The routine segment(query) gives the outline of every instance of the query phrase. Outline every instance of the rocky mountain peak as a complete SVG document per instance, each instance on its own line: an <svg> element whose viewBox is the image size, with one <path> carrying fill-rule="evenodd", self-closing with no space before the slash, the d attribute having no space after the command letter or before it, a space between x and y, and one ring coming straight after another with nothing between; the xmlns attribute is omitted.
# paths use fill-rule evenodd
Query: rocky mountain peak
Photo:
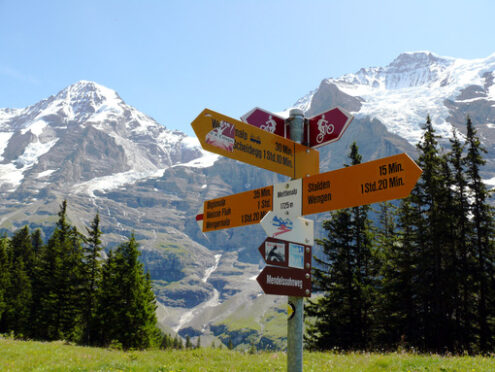
<svg viewBox="0 0 495 372"><path fill-rule="evenodd" d="M428 67L435 66L446 66L450 65L453 61L453 59L438 56L428 51L419 51L417 52L406 52L402 53L391 62L387 67L390 70L395 70L410 71L415 69Z"/></svg>
<svg viewBox="0 0 495 372"><path fill-rule="evenodd" d="M81 80L67 87L58 93L54 99L63 100L71 104L76 109L82 109L81 104L84 103L84 106L91 106L96 108L106 103L116 104L120 103L124 103L117 93L113 90L105 87L94 82L90 81Z"/></svg>

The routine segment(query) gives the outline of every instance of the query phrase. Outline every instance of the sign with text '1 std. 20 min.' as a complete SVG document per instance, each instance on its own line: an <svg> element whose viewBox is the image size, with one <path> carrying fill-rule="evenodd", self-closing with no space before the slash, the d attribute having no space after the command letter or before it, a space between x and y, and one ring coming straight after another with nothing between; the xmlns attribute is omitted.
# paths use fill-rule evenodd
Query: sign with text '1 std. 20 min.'
<svg viewBox="0 0 495 372"><path fill-rule="evenodd" d="M406 153L396 155L320 174L303 179L303 193L302 214L304 215L359 206L407 197L422 174L422 170L417 165Z"/></svg>
<svg viewBox="0 0 495 372"><path fill-rule="evenodd" d="M243 122L215 112L206 108L191 124L203 148L208 151L284 175L294 178L299 178L319 173L319 152L290 140Z"/></svg>
<svg viewBox="0 0 495 372"><path fill-rule="evenodd" d="M222 229L254 224L259 223L266 213L272 210L273 192L273 185L261 188L252 190L219 198L205 201L203 205L202 212L196 218L201 227L203 232L213 231Z"/></svg>

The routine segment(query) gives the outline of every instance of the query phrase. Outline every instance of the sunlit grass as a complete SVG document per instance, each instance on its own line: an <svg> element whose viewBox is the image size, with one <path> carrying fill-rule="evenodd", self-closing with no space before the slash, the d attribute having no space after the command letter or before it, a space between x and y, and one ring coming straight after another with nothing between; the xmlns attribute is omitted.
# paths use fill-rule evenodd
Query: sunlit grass
<svg viewBox="0 0 495 372"><path fill-rule="evenodd" d="M251 354L223 349L202 348L195 350L173 350L124 351L68 345L62 342L45 343L41 342L26 342L0 338L0 371L175 371L286 371L287 355L282 352L267 352ZM404 353L390 353L386 354L370 353L336 353L304 352L304 371L354 371L361 372L382 371L421 372L425 371L454 372L484 372L495 371L495 357L447 357L436 355L420 355Z"/></svg>

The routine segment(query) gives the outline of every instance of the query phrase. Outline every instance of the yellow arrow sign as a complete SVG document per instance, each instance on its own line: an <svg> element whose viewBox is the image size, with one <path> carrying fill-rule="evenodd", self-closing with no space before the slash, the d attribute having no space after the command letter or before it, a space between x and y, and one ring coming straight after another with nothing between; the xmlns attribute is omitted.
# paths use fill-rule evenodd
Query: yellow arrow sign
<svg viewBox="0 0 495 372"><path fill-rule="evenodd" d="M294 178L302 178L319 173L319 155L317 151L282 137L210 110L206 108L191 124L202 146L206 150Z"/></svg>
<svg viewBox="0 0 495 372"><path fill-rule="evenodd" d="M197 221L202 225L202 231L205 232L259 223L266 213L272 210L273 190L273 185L223 197L206 201L204 203L202 213L196 217Z"/></svg>
<svg viewBox="0 0 495 372"><path fill-rule="evenodd" d="M303 195L302 214L305 215L353 207L407 197L423 172L407 154L404 153L329 172L320 174L303 179Z"/></svg>

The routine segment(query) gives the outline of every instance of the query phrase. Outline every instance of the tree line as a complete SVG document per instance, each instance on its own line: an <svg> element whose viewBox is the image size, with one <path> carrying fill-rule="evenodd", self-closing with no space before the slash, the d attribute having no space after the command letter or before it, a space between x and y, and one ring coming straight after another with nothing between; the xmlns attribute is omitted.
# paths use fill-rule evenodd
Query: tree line
<svg viewBox="0 0 495 372"><path fill-rule="evenodd" d="M139 262L138 244L133 234L128 241L109 251L106 259L101 258L104 251L101 240L100 219L97 213L85 236L67 221L67 200L61 204L55 229L45 244L40 229L31 232L27 226L15 232L11 239L5 235L0 238L0 333L12 334L18 338L42 340L64 340L86 345L142 349L154 346L182 348L182 342L177 338L162 334L158 327L155 313L156 303L149 274L144 272L143 264Z"/></svg>
<svg viewBox="0 0 495 372"><path fill-rule="evenodd" d="M417 146L419 154L417 163L424 171L410 196L395 204L380 202L375 210L369 205L331 212L328 219L323 224L327 237L318 241L323 251L313 272L313 289L323 292L321 296L309 302L305 309L308 320L305 337L306 346L311 349L368 350L389 350L406 349L424 352L485 353L493 352L495 345L495 244L493 209L489 203L490 191L483 182L480 171L485 163L483 156L485 152L469 116L466 125L466 134L464 140L454 131L448 151L442 149L428 115L422 137ZM362 159L355 142L351 147L349 157L351 165L360 164Z"/></svg>

